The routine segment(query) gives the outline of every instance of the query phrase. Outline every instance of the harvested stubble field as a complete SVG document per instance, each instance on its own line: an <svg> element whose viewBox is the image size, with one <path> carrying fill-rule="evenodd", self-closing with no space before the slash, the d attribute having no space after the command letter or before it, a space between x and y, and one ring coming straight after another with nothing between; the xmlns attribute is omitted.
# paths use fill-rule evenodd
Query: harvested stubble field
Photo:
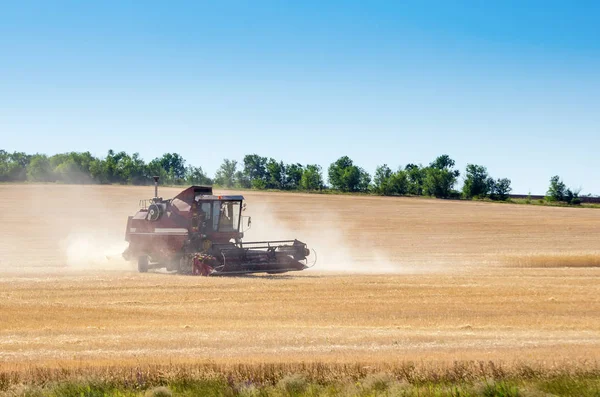
<svg viewBox="0 0 600 397"><path fill-rule="evenodd" d="M230 278L202 278L153 273L141 274L117 257L124 247L123 238L126 218L138 209L138 200L152 195L151 187L28 185L0 185L0 370L30 375L31 365L62 368L115 367L172 364L257 365L263 363L322 363L329 366L355 362L373 369L412 361L423 367L442 366L457 360L491 360L509 367L526 363L549 369L556 365L595 368L600 348L600 210L416 199L245 192L253 223L246 240L297 238L305 241L319 253L317 265L308 271L283 275ZM161 196L171 197L181 189L162 188Z"/></svg>

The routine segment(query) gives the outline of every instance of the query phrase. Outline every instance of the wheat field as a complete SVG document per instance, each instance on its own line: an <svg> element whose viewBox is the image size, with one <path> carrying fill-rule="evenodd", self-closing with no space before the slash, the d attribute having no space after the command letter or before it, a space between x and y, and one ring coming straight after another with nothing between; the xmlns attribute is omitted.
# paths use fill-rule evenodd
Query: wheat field
<svg viewBox="0 0 600 397"><path fill-rule="evenodd" d="M561 363L583 363L600 358L600 210L419 199L245 192L252 223L245 240L299 238L317 251L318 263L310 270L282 275L229 278L205 278L157 273L139 274L117 255L124 249L125 219L138 209L138 200L153 195L150 187L27 185L0 185L0 368L9 369L26 368L31 365L53 367L152 365L199 363L224 365L278 363L362 363L373 366L410 361L426 365L464 360L542 363L549 366ZM170 198L181 189L163 188L160 195Z"/></svg>

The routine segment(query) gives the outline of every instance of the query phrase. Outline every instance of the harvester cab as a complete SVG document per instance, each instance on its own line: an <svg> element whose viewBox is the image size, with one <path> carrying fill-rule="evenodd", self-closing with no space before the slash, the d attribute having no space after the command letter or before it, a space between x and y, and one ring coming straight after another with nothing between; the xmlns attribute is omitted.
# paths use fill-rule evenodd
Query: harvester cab
<svg viewBox="0 0 600 397"><path fill-rule="evenodd" d="M149 200L141 200L141 210L128 218L125 240L130 243L123 255L126 260L137 260L139 272L162 268L179 273L201 275L228 275L266 272L271 274L303 270L310 267L307 258L310 253L305 243L297 240L288 240L243 242L244 233L251 225L251 218L241 215L246 208L243 195L213 195L212 186L192 186L186 189L173 198L166 200L158 196L158 177L155 177L155 197Z"/></svg>

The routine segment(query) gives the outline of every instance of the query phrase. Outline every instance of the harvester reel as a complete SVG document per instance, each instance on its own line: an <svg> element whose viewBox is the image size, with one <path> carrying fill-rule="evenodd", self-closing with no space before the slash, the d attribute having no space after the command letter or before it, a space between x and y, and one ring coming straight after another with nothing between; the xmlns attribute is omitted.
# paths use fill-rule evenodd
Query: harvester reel
<svg viewBox="0 0 600 397"><path fill-rule="evenodd" d="M313 250L309 250L309 254L312 251L314 259L309 264L309 262L306 258L305 262L305 265L307 269L312 268L317 262L317 253L314 248Z"/></svg>

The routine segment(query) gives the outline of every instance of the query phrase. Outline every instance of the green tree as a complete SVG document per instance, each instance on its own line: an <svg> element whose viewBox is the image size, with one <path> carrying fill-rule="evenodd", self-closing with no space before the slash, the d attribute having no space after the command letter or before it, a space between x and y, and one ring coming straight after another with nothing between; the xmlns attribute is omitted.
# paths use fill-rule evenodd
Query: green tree
<svg viewBox="0 0 600 397"><path fill-rule="evenodd" d="M112 159L113 161L113 182L123 184L131 183L132 179L132 173L135 167L131 156L125 152L122 151L115 154ZM174 173L169 170L165 169L167 175L163 179L164 182L168 184L177 183L174 179ZM164 169L164 167L161 163L161 159L157 159L162 168Z"/></svg>
<svg viewBox="0 0 600 397"><path fill-rule="evenodd" d="M302 177L304 171L304 167L300 164L290 164L285 166L285 178L286 184L283 188L289 190L294 190L299 189Z"/></svg>
<svg viewBox="0 0 600 397"><path fill-rule="evenodd" d="M52 170L56 177L56 179L66 183L89 183L93 181L90 175L90 166L94 159L90 152L68 152L54 155L49 158L49 160Z"/></svg>
<svg viewBox="0 0 600 397"><path fill-rule="evenodd" d="M335 189L344 191L348 191L348 175L349 171L355 168L351 159L347 156L343 156L329 166L328 175L330 185ZM351 181L354 185L358 185L358 174L355 181Z"/></svg>
<svg viewBox="0 0 600 397"><path fill-rule="evenodd" d="M304 168L300 182L300 188L307 191L322 190L324 185L322 176L321 171L321 167L318 165L309 165Z"/></svg>
<svg viewBox="0 0 600 397"><path fill-rule="evenodd" d="M151 181L153 176L158 176L163 183L170 183L169 179L170 177L167 172L162 166L159 158L155 158L147 164L145 173L149 181Z"/></svg>
<svg viewBox="0 0 600 397"><path fill-rule="evenodd" d="M343 156L335 162L331 164L328 171L329 181L332 187L343 192L355 192L366 191L369 189L370 179L370 175L361 168L354 165L351 159L347 156Z"/></svg>
<svg viewBox="0 0 600 397"><path fill-rule="evenodd" d="M417 195L423 195L423 190L424 182L426 174L426 169L420 165L410 164L406 164L405 171L407 175L408 183L408 194Z"/></svg>
<svg viewBox="0 0 600 397"><path fill-rule="evenodd" d="M247 188L252 188L252 182L248 176L242 171L237 170L234 176L235 184L242 188L249 189Z"/></svg>
<svg viewBox="0 0 600 397"><path fill-rule="evenodd" d="M444 154L439 156L430 164L430 167L442 170L451 170L455 165L455 161L448 156L450 155Z"/></svg>
<svg viewBox="0 0 600 397"><path fill-rule="evenodd" d="M480 165L468 164L466 168L466 175L463 187L463 195L467 198L479 197L480 198L486 198L494 184L494 180L488 174L486 167Z"/></svg>
<svg viewBox="0 0 600 397"><path fill-rule="evenodd" d="M385 164L376 168L373 187L376 193L387 196L396 195L405 195L408 193L409 185L408 176L407 172L401 169L395 172L394 172Z"/></svg>
<svg viewBox="0 0 600 397"><path fill-rule="evenodd" d="M17 152L9 153L3 150L0 150L0 181L25 181L27 177L26 169L30 162L31 156L21 152Z"/></svg>
<svg viewBox="0 0 600 397"><path fill-rule="evenodd" d="M424 194L440 198L447 198L451 196L453 187L456 182L456 177L449 171L430 167L426 170L426 174L424 182Z"/></svg>
<svg viewBox="0 0 600 397"><path fill-rule="evenodd" d="M185 179L186 183L190 185L211 185L213 181L206 175L201 167L195 167L190 165L186 168L186 172Z"/></svg>
<svg viewBox="0 0 600 397"><path fill-rule="evenodd" d="M165 170L168 176L169 183L175 184L179 184L183 182L186 176L186 172L185 161L182 156L176 153L166 153L159 159L159 163L161 167Z"/></svg>
<svg viewBox="0 0 600 397"><path fill-rule="evenodd" d="M377 167L374 176L373 184L374 190L377 194L384 195L392 195L392 190L390 185L390 181L392 177L393 172L386 164Z"/></svg>
<svg viewBox="0 0 600 397"><path fill-rule="evenodd" d="M27 179L31 181L40 182L53 182L55 179L48 157L45 155L37 154L32 156L31 160L27 168Z"/></svg>
<svg viewBox="0 0 600 397"><path fill-rule="evenodd" d="M550 185L548 190L546 194L546 199L549 201L565 201L565 197L567 193L567 189L564 183L557 174L556 176L551 177L550 181Z"/></svg>
<svg viewBox="0 0 600 397"><path fill-rule="evenodd" d="M106 173L106 167L104 159L94 159L90 164L90 176L92 180L98 183L104 184L109 183L109 179Z"/></svg>
<svg viewBox="0 0 600 397"><path fill-rule="evenodd" d="M67 183L82 184L92 182L88 175L83 172L77 164L72 158L68 158L54 169L54 173L60 181Z"/></svg>
<svg viewBox="0 0 600 397"><path fill-rule="evenodd" d="M237 168L237 161L228 159L224 159L223 163L221 165L217 171L215 175L215 184L220 186L229 188L235 186L236 178L235 179Z"/></svg>
<svg viewBox="0 0 600 397"><path fill-rule="evenodd" d="M245 155L243 160L244 166L240 180L242 187L249 188L249 187L262 188L266 187L267 177L267 164L268 160L266 157L262 157L256 154L249 155Z"/></svg>
<svg viewBox="0 0 600 397"><path fill-rule="evenodd" d="M458 170L453 170L455 163L448 155L443 155L436 158L425 171L424 188L424 193L439 198L449 198L453 193L453 188L460 173Z"/></svg>
<svg viewBox="0 0 600 397"><path fill-rule="evenodd" d="M368 192L370 189L371 182L371 178L370 174L360 167L358 167L359 175L359 182L358 186L357 191L362 192Z"/></svg>
<svg viewBox="0 0 600 397"><path fill-rule="evenodd" d="M582 203L580 197L579 199L580 189L573 189L569 188L566 190L565 197L565 201L569 204L574 204L578 205Z"/></svg>
<svg viewBox="0 0 600 397"><path fill-rule="evenodd" d="M270 158L266 166L267 171L266 186L267 189L281 189L285 187L286 183L285 179L286 175L285 165L282 161L278 162L272 158Z"/></svg>
<svg viewBox="0 0 600 397"><path fill-rule="evenodd" d="M575 189L567 188L564 182L557 175L552 177L550 181L550 185L548 191L546 195L546 200L551 201L556 201L565 202L569 204L580 204L582 200L578 197L581 189Z"/></svg>
<svg viewBox="0 0 600 397"><path fill-rule="evenodd" d="M267 184L266 180L262 179L253 179L251 183L251 188L259 190L263 190L267 188Z"/></svg>
<svg viewBox="0 0 600 397"><path fill-rule="evenodd" d="M91 161L89 166L90 174L96 176L104 182L109 183L117 183L121 184L132 183L133 178L131 174L134 170L136 163L140 163L141 159L137 155L135 160L124 151L116 153L111 148L108 152L104 160L100 162L96 161ZM153 174L160 176L162 181L166 183L172 183L168 178L167 172L163 170L159 157L151 162ZM143 176L143 180L146 181L147 174L149 170L144 166Z"/></svg>
<svg viewBox="0 0 600 397"><path fill-rule="evenodd" d="M121 163L119 167L122 176L126 183L136 185L149 183L151 179L149 175L147 175L147 167L144 161L140 157L139 153L135 153L131 156L125 156L121 158Z"/></svg>
<svg viewBox="0 0 600 397"><path fill-rule="evenodd" d="M117 166L118 158L115 158L115 152L110 148L104 161L103 164L104 169L102 171L106 178L108 183L113 183L117 182L118 175L117 174ZM157 167L160 167L158 160L153 161L157 164Z"/></svg>
<svg viewBox="0 0 600 397"><path fill-rule="evenodd" d="M490 196L492 200L499 200L504 201L508 199L509 195L512 190L511 184L511 180L507 178L500 178L502 179L492 180L491 189L491 194Z"/></svg>
<svg viewBox="0 0 600 397"><path fill-rule="evenodd" d="M4 182L9 180L9 154L4 150L0 149L0 181Z"/></svg>
<svg viewBox="0 0 600 397"><path fill-rule="evenodd" d="M409 188L409 184L408 175L406 171L402 170L399 170L391 175L389 183L390 189L392 195L404 195L408 194Z"/></svg>

